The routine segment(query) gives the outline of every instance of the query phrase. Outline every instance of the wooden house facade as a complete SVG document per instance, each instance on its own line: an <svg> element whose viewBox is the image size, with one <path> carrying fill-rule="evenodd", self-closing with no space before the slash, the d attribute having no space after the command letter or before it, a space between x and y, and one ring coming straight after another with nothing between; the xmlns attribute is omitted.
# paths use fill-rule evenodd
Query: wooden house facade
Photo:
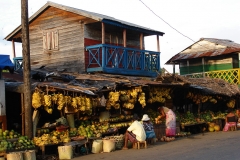
<svg viewBox="0 0 240 160"><path fill-rule="evenodd" d="M39 68L43 66L51 70L64 70L70 72L75 72L79 73L88 72L101 71L107 73L114 73L132 75L156 76L156 71L160 71L160 53L159 36L163 36L164 33L127 22L115 19L115 18L74 8L51 2L48 2L29 18L30 57L31 64L31 68ZM144 48L144 36L156 35L157 51L146 51ZM4 38L8 41L12 41L13 47L15 42L22 42L21 37L21 26L19 26L6 37ZM16 57L17 61L19 61L19 57ZM15 52L14 47L12 51Z"/></svg>
<svg viewBox="0 0 240 160"><path fill-rule="evenodd" d="M169 60L168 60L166 64L179 65L180 75L200 78L202 77L206 77L219 78L224 79L231 83L240 84L240 74L239 70L240 66L239 59L240 61L240 44L235 43L230 40L221 39L207 38L201 38L199 41L193 44L174 56Z"/></svg>

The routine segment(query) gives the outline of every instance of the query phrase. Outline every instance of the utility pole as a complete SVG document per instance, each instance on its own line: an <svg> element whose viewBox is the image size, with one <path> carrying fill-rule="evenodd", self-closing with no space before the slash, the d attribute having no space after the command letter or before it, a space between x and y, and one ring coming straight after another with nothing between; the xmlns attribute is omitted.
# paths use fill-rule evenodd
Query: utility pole
<svg viewBox="0 0 240 160"><path fill-rule="evenodd" d="M23 65L23 70L24 90L24 111L22 111L24 115L25 119L26 120L22 123L25 123L25 136L27 136L32 139L33 135L32 115L31 98L31 89L30 70L30 54L29 31L28 12L28 0L21 0L21 13L22 33L22 45Z"/></svg>

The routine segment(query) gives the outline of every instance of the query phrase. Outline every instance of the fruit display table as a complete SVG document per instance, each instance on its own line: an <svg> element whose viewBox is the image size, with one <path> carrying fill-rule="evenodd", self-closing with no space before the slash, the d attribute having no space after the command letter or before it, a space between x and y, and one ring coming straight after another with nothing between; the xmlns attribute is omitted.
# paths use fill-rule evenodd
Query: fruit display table
<svg viewBox="0 0 240 160"><path fill-rule="evenodd" d="M204 133L204 128L208 129L207 128L207 123L203 122L199 122L199 123L190 124L186 124L183 126L181 126L183 131L185 132L189 132L194 134L199 133L205 134Z"/></svg>

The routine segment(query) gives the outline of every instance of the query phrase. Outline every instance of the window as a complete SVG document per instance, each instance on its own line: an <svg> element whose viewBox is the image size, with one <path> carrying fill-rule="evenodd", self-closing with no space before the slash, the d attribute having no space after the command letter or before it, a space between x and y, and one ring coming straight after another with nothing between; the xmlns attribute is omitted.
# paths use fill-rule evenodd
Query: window
<svg viewBox="0 0 240 160"><path fill-rule="evenodd" d="M49 31L44 31L43 34L43 47L44 51L48 51L46 52L51 51L58 50L59 46L58 48L58 30L54 30Z"/></svg>

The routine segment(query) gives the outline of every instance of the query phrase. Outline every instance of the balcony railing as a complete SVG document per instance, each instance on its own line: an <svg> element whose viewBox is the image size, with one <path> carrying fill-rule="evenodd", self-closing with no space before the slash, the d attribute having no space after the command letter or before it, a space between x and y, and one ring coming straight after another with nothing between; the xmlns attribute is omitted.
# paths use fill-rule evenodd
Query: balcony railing
<svg viewBox="0 0 240 160"><path fill-rule="evenodd" d="M140 50L132 48L129 48L118 46L103 44L98 44L100 45L87 46L86 49L88 52L88 59L87 72L101 71L105 73L117 74L130 75L141 76L145 76L156 77L158 72L160 72L160 52L149 51L145 50Z"/></svg>
<svg viewBox="0 0 240 160"><path fill-rule="evenodd" d="M222 79L232 84L235 84L240 85L240 69L230 69L228 70L223 70L213 71L207 72L197 73L182 75L183 76L193 78L203 78L205 75L205 77L216 78Z"/></svg>

